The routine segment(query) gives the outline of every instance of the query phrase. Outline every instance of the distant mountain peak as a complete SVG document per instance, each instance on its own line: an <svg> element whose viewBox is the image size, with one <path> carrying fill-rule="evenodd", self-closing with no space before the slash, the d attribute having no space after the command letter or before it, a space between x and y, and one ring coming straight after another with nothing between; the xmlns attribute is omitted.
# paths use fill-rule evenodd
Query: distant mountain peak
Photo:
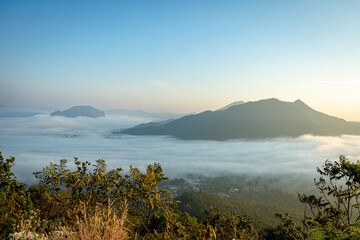
<svg viewBox="0 0 360 240"><path fill-rule="evenodd" d="M305 104L302 100L298 99L292 103L298 106L304 108L311 109L313 108L309 107L306 103Z"/></svg>
<svg viewBox="0 0 360 240"><path fill-rule="evenodd" d="M306 105L302 100L298 99L297 100L293 102L296 104L301 104Z"/></svg>
<svg viewBox="0 0 360 240"><path fill-rule="evenodd" d="M77 105L79 106L74 106L69 109L78 108L91 108L95 109L95 108L89 105Z"/></svg>
<svg viewBox="0 0 360 240"><path fill-rule="evenodd" d="M253 101L256 102L277 102L275 103L281 102L285 102L283 101L282 101L277 98L270 98L266 99L262 99L258 101Z"/></svg>
<svg viewBox="0 0 360 240"><path fill-rule="evenodd" d="M74 106L64 111L56 111L52 113L51 112L51 116L61 116L73 118L78 117L85 117L94 118L103 117L105 116L104 112L97 109L91 106L85 105L87 106Z"/></svg>
<svg viewBox="0 0 360 240"><path fill-rule="evenodd" d="M294 104L300 106L305 106L309 108L310 108L307 104L302 101L303 100L298 99L293 102L289 102L280 100L277 98L269 98L267 99L263 99L258 101L254 101L250 103L266 103L283 104Z"/></svg>
<svg viewBox="0 0 360 240"><path fill-rule="evenodd" d="M223 111L229 109L231 107L243 104L246 102L242 101L237 101L232 103L231 103L221 108L216 110L217 111Z"/></svg>
<svg viewBox="0 0 360 240"><path fill-rule="evenodd" d="M310 134L320 136L339 136L344 134L351 135L360 135L360 123L351 123L339 118L333 117L317 111L308 106L300 100L288 102L273 98L252 102L248 102L237 106L233 106L227 110L223 111L207 111L194 115L189 115L173 121L163 124L143 126L136 128L125 129L120 133L136 135L169 135L177 138L189 140L218 140L237 139L241 138L246 139L266 138L289 137L298 137L306 134Z"/></svg>

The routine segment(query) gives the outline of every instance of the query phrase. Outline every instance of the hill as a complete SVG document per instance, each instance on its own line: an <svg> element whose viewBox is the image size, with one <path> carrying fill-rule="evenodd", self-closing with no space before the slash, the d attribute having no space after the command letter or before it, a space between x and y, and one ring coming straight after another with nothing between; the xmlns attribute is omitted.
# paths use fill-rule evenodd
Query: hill
<svg viewBox="0 0 360 240"><path fill-rule="evenodd" d="M243 138L248 139L285 137L298 137L302 135L309 134L321 136L339 136L344 134L353 135L360 135L360 123L351 122L316 111L308 106L300 100L293 102L286 102L275 99L267 99L254 102L249 102L242 104L233 106L221 111L206 111L199 114L185 116L179 119L163 124L137 127L126 129L120 133L135 135L167 135L186 140L222 140Z"/></svg>
<svg viewBox="0 0 360 240"><path fill-rule="evenodd" d="M104 112L97 109L91 106L75 106L63 111L56 111L52 113L51 112L51 116L62 116L71 118L80 117L85 117L94 118L103 117L105 116Z"/></svg>

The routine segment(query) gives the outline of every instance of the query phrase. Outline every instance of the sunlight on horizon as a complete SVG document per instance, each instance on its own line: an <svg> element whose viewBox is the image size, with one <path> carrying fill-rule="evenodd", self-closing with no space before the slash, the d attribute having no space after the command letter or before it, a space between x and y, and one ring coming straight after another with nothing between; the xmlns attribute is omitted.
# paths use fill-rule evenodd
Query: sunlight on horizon
<svg viewBox="0 0 360 240"><path fill-rule="evenodd" d="M253 101L270 98L277 98L284 101L294 101L299 98L315 110L347 120L360 121L360 70L359 65L360 31L359 1L326 1L322 0L294 2L274 1L244 2L240 1L174 2L160 1L156 5L146 1L100 3L95 1L85 4L66 2L2 2L0 9L0 53L0 103L10 107L53 111L77 105L90 105L102 109L140 109L145 111L187 113L214 110L236 101Z"/></svg>

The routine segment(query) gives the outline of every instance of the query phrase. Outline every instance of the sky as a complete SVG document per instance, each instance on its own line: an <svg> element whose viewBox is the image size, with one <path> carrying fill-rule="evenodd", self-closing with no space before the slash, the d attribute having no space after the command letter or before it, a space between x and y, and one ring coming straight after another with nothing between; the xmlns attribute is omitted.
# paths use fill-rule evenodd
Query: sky
<svg viewBox="0 0 360 240"><path fill-rule="evenodd" d="M293 101L300 99L316 110L348 120L360 121L360 1L335 1L329 0L305 1L214 1L210 0L187 1L4 1L0 2L0 104L12 107L35 110L62 110L75 105L91 105L103 110L116 108L137 109L154 112L170 111L175 113L198 112L217 109L237 100L250 101L274 97L286 101Z"/></svg>

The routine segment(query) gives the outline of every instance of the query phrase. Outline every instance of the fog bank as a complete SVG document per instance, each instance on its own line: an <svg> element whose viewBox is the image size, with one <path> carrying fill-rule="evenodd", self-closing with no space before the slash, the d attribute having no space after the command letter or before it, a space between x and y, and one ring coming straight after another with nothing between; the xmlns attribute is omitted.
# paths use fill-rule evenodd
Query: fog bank
<svg viewBox="0 0 360 240"><path fill-rule="evenodd" d="M323 137L305 136L294 139L283 138L252 141L241 140L221 141L187 141L159 136L144 136L112 135L111 130L129 127L139 123L151 121L152 119L131 118L124 116L111 116L97 119L53 117L46 115L37 115L32 117L20 118L6 118L0 119L0 150L6 158L9 154L16 158L14 170L20 180L30 183L34 181L32 172L40 170L50 162L57 162L61 159L68 159L71 163L76 156L81 160L94 162L100 158L105 159L110 169L120 167L127 169L130 164L144 170L147 165L156 162L161 163L167 176L173 177L183 177L188 173L201 174L208 176L231 173L231 174L272 175L284 175L296 177L312 177L316 175L316 167L321 166L326 159L337 160L339 155L344 154L353 160L359 159L360 153L360 137L354 136L332 137Z"/></svg>

